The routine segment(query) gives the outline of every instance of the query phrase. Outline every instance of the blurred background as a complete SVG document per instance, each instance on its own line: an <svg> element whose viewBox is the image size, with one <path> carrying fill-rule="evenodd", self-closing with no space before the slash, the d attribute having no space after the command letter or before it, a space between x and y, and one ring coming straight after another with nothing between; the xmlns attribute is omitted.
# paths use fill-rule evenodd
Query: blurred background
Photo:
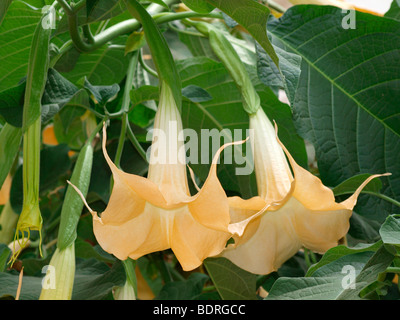
<svg viewBox="0 0 400 320"><path fill-rule="evenodd" d="M353 5L357 6L357 7L373 11L382 14L386 13L390 6L393 0L320 0L319 2L328 4L330 3L332 4L336 2L346 2ZM303 1L297 0L273 0L277 3L281 5L286 8L290 7L295 3L300 3L300 2L304 3L308 2L309 3L313 3L317 0L308 0Z"/></svg>

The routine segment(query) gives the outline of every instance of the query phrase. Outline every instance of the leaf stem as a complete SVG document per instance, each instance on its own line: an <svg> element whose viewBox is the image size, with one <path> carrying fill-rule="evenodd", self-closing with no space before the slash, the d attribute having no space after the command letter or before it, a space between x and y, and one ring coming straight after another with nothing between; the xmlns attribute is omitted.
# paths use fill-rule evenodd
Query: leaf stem
<svg viewBox="0 0 400 320"><path fill-rule="evenodd" d="M122 261L126 275L126 281L130 283L133 287L135 292L136 297L137 295L137 280L135 270L136 265L136 261L128 257L127 259Z"/></svg>
<svg viewBox="0 0 400 320"><path fill-rule="evenodd" d="M158 73L147 65L144 60L143 57L142 51L143 50L139 49L139 61L145 71L149 72L148 73L156 78L158 78Z"/></svg>
<svg viewBox="0 0 400 320"><path fill-rule="evenodd" d="M385 200L399 207L400 207L400 202L396 201L398 200L392 199L392 198L380 193L377 193L369 191L362 191L361 193L372 195L373 195L380 198Z"/></svg>
<svg viewBox="0 0 400 320"><path fill-rule="evenodd" d="M117 168L121 169L120 163L123 150L126 136L127 128L128 116L125 112L122 117L122 121L120 134L118 144L116 153L115 157L114 162L117 167Z"/></svg>
<svg viewBox="0 0 400 320"><path fill-rule="evenodd" d="M68 22L71 39L78 51L83 52L89 52L94 51L113 39L121 35L129 33L139 29L141 25L136 19L131 19L123 21L106 29L97 35L93 36L89 35L88 25L82 27L85 36L89 38L89 42L84 41L80 34L77 12L79 11L81 2L72 8L63 0L57 0L66 13ZM153 17L156 23L160 24L183 19L188 18L205 17L223 19L222 15L218 13L201 14L196 12L162 13L158 12L164 8L157 5L150 5L148 8L148 12L154 15ZM175 0L166 0L166 4L172 4L178 1Z"/></svg>
<svg viewBox="0 0 400 320"><path fill-rule="evenodd" d="M135 148L141 157L147 162L148 162L146 152L140 144L135 135L130 125L129 120L127 123L127 131L128 137L132 144Z"/></svg>

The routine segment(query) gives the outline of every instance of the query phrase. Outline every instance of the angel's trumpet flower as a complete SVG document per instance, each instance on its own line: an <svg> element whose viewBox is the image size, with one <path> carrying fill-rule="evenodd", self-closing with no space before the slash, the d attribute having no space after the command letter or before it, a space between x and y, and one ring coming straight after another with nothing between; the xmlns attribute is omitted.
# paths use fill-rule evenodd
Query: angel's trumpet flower
<svg viewBox="0 0 400 320"><path fill-rule="evenodd" d="M179 141L178 135L182 128L181 118L171 91L167 85L162 85L159 106L156 114L149 170L147 178L124 172L117 168L107 154L105 136L103 140L103 147L104 155L111 169L114 181L114 185L108 206L99 216L92 210L94 233L99 243L104 250L115 255L118 259L123 260L128 258L137 259L146 254L171 248L184 270L191 270L199 266L205 258L219 254L225 247L227 241L231 235L228 230L230 218L228 199L216 175L217 160L222 147L214 157L208 177L200 191L194 196L190 195L188 187L185 159L185 152L183 141Z"/></svg>
<svg viewBox="0 0 400 320"><path fill-rule="evenodd" d="M349 221L359 193L368 182L381 175L370 176L355 192L351 197L340 203L335 202L333 191L321 183L320 179L298 165L284 146L277 137L277 133L261 107L255 114L250 115L250 128L254 130L254 160L259 196L246 200L236 197L230 198L231 213L234 221L245 221L246 217L250 221L242 237L236 237L235 244L230 244L222 255L247 271L258 274L267 274L276 270L302 247L321 253L337 245L339 240L345 236L349 228ZM264 212L259 210L266 208Z"/></svg>

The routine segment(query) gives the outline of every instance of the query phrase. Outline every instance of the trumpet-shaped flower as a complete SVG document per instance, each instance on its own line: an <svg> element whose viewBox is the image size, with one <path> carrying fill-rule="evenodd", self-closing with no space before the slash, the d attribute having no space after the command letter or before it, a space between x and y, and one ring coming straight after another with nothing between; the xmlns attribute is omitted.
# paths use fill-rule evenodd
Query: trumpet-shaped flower
<svg viewBox="0 0 400 320"><path fill-rule="evenodd" d="M113 254L122 261L128 258L137 259L146 254L171 248L184 270L191 270L199 266L205 258L219 254L225 248L227 240L232 236L228 232L230 217L228 199L216 176L216 168L219 151L215 156L208 177L200 191L194 196L190 196L187 179L184 144L177 138L182 128L181 118L169 86L162 86L159 105L155 120L149 169L147 178L124 172L116 167L107 154L105 136L103 140L103 149L104 155L111 169L114 181L112 193L107 207L100 217L92 211L94 233L99 243L105 251Z"/></svg>
<svg viewBox="0 0 400 320"><path fill-rule="evenodd" d="M236 197L230 198L231 213L233 221L241 221L249 223L242 237L236 237L235 244L230 244L222 255L247 271L258 274L267 274L276 270L302 247L321 253L338 244L339 240L346 235L349 228L349 221L359 193L368 182L379 175L371 176L357 189L353 195L343 202L336 203L332 190L322 184L321 180L298 165L284 146L279 140L272 124L260 107L257 112L250 116L250 128L254 130L254 158L257 183L259 191L259 196L246 200Z"/></svg>

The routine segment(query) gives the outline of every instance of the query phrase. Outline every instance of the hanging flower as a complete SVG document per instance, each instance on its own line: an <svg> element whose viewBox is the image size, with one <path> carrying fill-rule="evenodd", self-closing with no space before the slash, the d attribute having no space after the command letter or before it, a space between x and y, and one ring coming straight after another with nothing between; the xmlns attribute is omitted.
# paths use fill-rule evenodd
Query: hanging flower
<svg viewBox="0 0 400 320"><path fill-rule="evenodd" d="M162 85L159 105L155 120L149 169L147 178L126 173L118 169L108 156L106 149L106 138L104 129L103 148L104 155L111 169L114 181L112 193L106 210L99 216L92 210L94 233L99 243L104 250L115 255L118 259L123 260L127 258L137 259L146 254L171 248L184 270L191 270L199 266L205 258L219 254L225 247L227 241L231 236L228 230L230 221L228 199L216 175L217 160L222 148L218 151L213 160L208 177L200 191L194 196L190 195L188 186L185 159L185 152L183 141L179 141L178 135L182 128L181 118L171 91L168 86Z"/></svg>
<svg viewBox="0 0 400 320"><path fill-rule="evenodd" d="M356 191L351 197L340 203L336 203L332 190L323 185L321 180L297 164L284 146L279 140L272 124L260 107L257 112L250 116L250 128L254 130L254 160L259 196L246 200L236 197L229 199L233 221L244 221L249 224L242 237L235 237L235 243L229 245L222 255L247 271L258 274L267 274L276 270L287 260L303 247L319 253L323 253L330 248L336 246L341 238L345 236L349 228L349 219L351 215L359 194L368 182L379 175L370 176ZM289 162L285 159L285 153Z"/></svg>

